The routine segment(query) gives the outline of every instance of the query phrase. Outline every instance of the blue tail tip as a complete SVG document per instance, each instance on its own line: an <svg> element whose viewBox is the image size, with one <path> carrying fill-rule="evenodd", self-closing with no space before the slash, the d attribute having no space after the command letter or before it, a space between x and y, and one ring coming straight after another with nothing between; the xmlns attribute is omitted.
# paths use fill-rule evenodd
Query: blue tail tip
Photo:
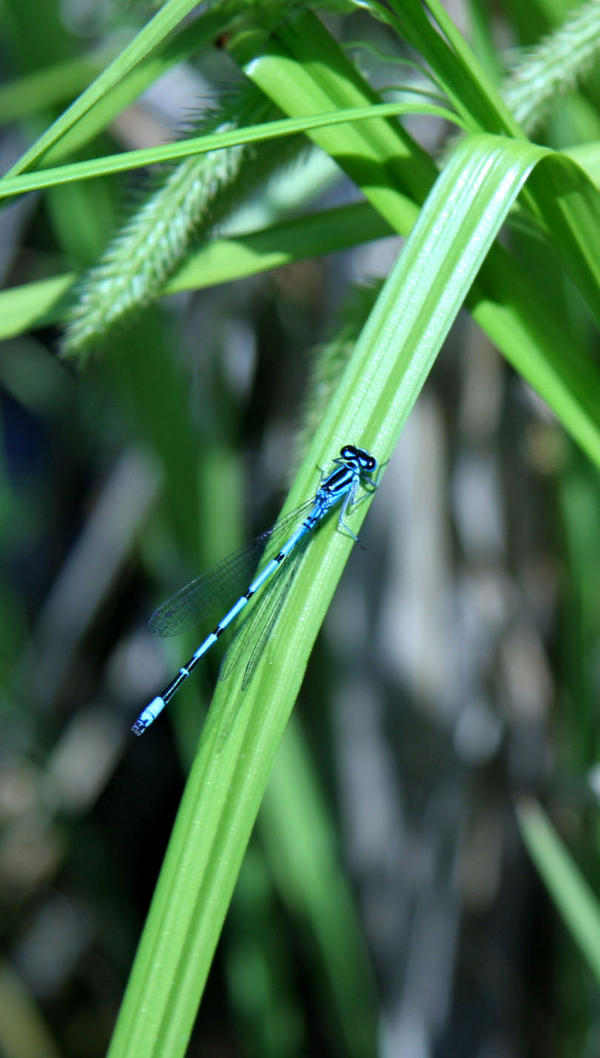
<svg viewBox="0 0 600 1058"><path fill-rule="evenodd" d="M142 735L147 728L152 724L165 706L165 699L161 696L157 696L152 701L141 713L132 727L132 732L137 736Z"/></svg>

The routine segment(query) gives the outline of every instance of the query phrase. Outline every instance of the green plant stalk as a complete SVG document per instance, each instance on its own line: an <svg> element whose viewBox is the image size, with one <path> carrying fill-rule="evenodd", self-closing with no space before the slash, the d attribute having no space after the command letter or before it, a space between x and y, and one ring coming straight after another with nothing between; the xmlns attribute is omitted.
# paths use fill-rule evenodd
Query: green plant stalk
<svg viewBox="0 0 600 1058"><path fill-rule="evenodd" d="M140 63L147 59L150 55L195 7L194 0L166 0L157 13L126 47L102 72L92 83L35 142L9 171L6 176L11 177L29 170L36 166L51 149L79 122L125 77ZM228 5L221 5L212 11L214 34L220 32L223 27L224 10Z"/></svg>
<svg viewBox="0 0 600 1058"><path fill-rule="evenodd" d="M350 550L350 541L336 530L335 517L320 529L301 565L261 663L247 692L241 693L239 674L218 686L185 791L110 1050L110 1058L172 1058L183 1054L245 849L265 789L273 759L298 692L310 651ZM525 178L544 152L521 142L517 159L513 143L490 137L478 137L463 143L439 178L402 253L384 287L296 479L288 501L291 507L312 494L318 477L315 467L326 464L350 436L371 449L382 462L390 453L446 335ZM353 526L359 530L366 504L353 517Z"/></svg>
<svg viewBox="0 0 600 1058"><path fill-rule="evenodd" d="M584 957L599 986L600 984L600 911L597 898L577 868L540 806L531 799L522 799L517 806L517 815L522 836L529 853L568 929Z"/></svg>

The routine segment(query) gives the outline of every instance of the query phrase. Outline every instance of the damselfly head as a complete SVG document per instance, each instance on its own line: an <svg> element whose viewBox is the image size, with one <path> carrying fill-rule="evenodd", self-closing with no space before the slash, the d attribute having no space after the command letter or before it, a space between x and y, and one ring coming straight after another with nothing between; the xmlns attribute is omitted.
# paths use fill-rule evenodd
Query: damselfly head
<svg viewBox="0 0 600 1058"><path fill-rule="evenodd" d="M355 465L361 472L372 474L377 468L377 460L367 451L354 445L345 445L340 452L340 457L344 462Z"/></svg>

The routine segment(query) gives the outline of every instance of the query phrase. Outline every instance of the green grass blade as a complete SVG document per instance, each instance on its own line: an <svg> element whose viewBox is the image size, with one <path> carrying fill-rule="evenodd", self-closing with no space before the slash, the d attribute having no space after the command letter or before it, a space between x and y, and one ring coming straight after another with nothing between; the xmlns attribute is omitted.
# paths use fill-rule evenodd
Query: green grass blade
<svg viewBox="0 0 600 1058"><path fill-rule="evenodd" d="M151 20L91 84L36 141L6 175L10 177L23 173L37 165L47 152L109 92L124 77L149 55L196 6L193 0L167 0Z"/></svg>
<svg viewBox="0 0 600 1058"><path fill-rule="evenodd" d="M160 48L156 48L145 58L107 90L77 122L44 155L44 166L54 165L73 155L100 133L108 128L111 122L136 100L167 71L180 62L184 62L211 45L215 36L223 25L223 16L214 11L207 11L199 17L177 29Z"/></svg>
<svg viewBox="0 0 600 1058"><path fill-rule="evenodd" d="M150 148L137 149L101 158L72 163L14 176L8 175L0 181L0 198L13 196L58 185L129 171L147 166L166 163L230 147L259 142L330 126L370 120L375 116L424 113L432 114L456 121L451 111L428 103L411 102L374 104L295 118L286 118L240 129L192 138Z"/></svg>
<svg viewBox="0 0 600 1058"><path fill-rule="evenodd" d="M518 818L522 836L531 857L568 929L588 964L599 986L600 984L600 909L597 898L577 868L540 806L532 800L522 799L518 807Z"/></svg>
<svg viewBox="0 0 600 1058"><path fill-rule="evenodd" d="M190 255L183 265L166 284L162 293L166 295L194 289L202 289L253 275L300 260L345 249L392 234L390 227L367 203L359 202L280 222L262 230L243 235L215 238ZM0 292L0 340L18 335L29 329L65 319L69 294L77 280L76 274L66 274L34 282Z"/></svg>
<svg viewBox="0 0 600 1058"><path fill-rule="evenodd" d="M307 13L271 37L258 55L247 40L232 45L232 52L248 77L287 114L294 116L378 104L378 97L348 60L337 43L313 14ZM373 108L371 120L361 124L309 131L310 138L339 164L383 216L390 220L396 230L407 233L416 220L419 204L423 201L436 176L436 168L428 155L405 131L400 124L386 119Z"/></svg>
<svg viewBox="0 0 600 1058"><path fill-rule="evenodd" d="M491 132L519 137L523 135L518 125L471 49L454 24L442 4L435 0L426 0L425 5L418 0L392 0L390 6L393 13L387 18L402 38L411 43L430 65L447 96L471 131ZM442 33L437 31L428 17L427 7ZM381 6L375 1L374 8Z"/></svg>

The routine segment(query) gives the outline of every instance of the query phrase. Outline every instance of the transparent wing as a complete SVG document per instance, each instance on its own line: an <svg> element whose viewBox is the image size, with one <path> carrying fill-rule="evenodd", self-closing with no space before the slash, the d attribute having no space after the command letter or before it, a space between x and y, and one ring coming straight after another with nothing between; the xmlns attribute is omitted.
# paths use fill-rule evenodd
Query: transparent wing
<svg viewBox="0 0 600 1058"><path fill-rule="evenodd" d="M219 673L219 680L225 680L239 664L244 656L250 654L245 668L241 686L243 691L247 688L274 628L280 611L291 587L305 550L312 537L308 536L301 540L296 551L284 564L279 575L275 575L273 581L266 586L261 597L254 606L252 611L239 627L233 640L223 659Z"/></svg>
<svg viewBox="0 0 600 1058"><path fill-rule="evenodd" d="M241 686L242 690L246 690L253 676L259 661L263 655L266 646L275 626L281 610L291 588L302 558L303 548L301 548L296 556L292 559L292 563L285 582L281 588L279 593L275 593L272 608L269 613L265 612L265 622L259 632L245 668Z"/></svg>
<svg viewBox="0 0 600 1058"><path fill-rule="evenodd" d="M247 588L265 551L275 554L294 528L312 507L314 501L310 499L301 505L255 539L183 587L158 607L148 622L150 630L164 637L173 635L201 622L215 622L223 616Z"/></svg>

